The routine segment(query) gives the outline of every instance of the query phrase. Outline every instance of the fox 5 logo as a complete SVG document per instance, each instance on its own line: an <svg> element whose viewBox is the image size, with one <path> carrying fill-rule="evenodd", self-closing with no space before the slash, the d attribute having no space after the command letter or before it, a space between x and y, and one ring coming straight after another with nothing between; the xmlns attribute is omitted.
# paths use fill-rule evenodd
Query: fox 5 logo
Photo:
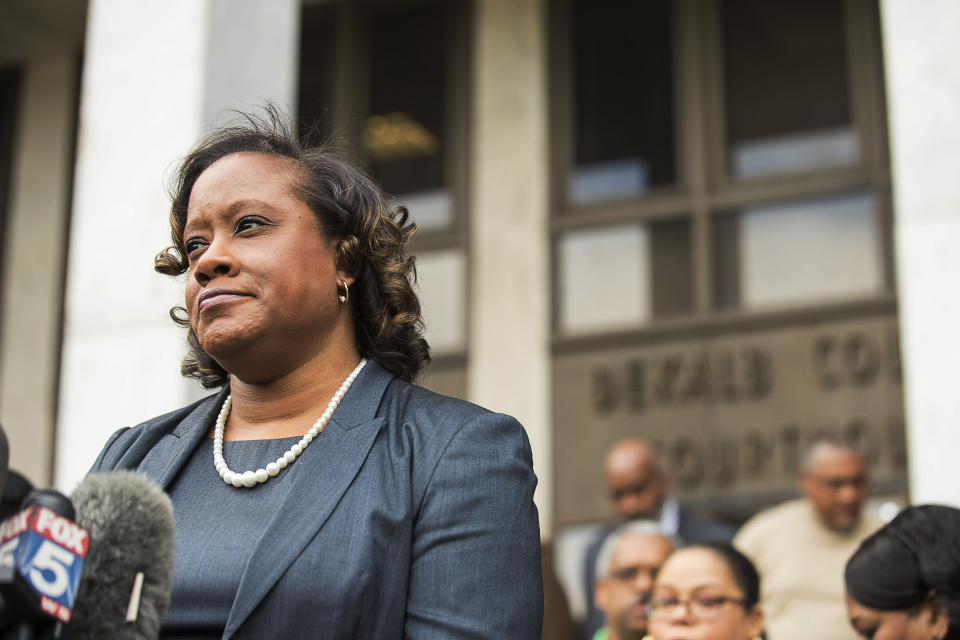
<svg viewBox="0 0 960 640"><path fill-rule="evenodd" d="M61 605L50 612L58 617L68 619L75 599L83 568L83 560L88 550L89 536L85 529L43 507L22 511L5 524L13 535L0 544L0 565L16 565L19 573L41 597L49 609L49 600Z"/></svg>

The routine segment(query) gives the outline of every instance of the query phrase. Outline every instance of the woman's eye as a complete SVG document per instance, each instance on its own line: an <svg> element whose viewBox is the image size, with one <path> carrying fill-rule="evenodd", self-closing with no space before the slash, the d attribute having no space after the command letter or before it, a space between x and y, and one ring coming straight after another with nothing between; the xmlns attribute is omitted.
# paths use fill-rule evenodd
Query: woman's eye
<svg viewBox="0 0 960 640"><path fill-rule="evenodd" d="M679 602L676 597L666 596L653 596L651 602L654 607L658 607L667 608L675 607Z"/></svg>
<svg viewBox="0 0 960 640"><path fill-rule="evenodd" d="M205 243L202 239L197 238L187 239L184 246L188 257L193 255L203 247Z"/></svg>
<svg viewBox="0 0 960 640"><path fill-rule="evenodd" d="M237 221L236 230L239 233L246 231L265 225L266 223L263 219L253 216L246 216Z"/></svg>
<svg viewBox="0 0 960 640"><path fill-rule="evenodd" d="M726 600L726 598L713 596L702 596L695 599L696 603L701 606L705 608L712 608L717 607L723 604Z"/></svg>

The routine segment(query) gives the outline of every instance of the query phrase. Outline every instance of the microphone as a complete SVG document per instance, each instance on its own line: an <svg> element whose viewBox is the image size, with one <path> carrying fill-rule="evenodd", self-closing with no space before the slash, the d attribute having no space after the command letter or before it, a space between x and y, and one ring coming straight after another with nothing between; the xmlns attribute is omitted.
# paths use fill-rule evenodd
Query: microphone
<svg viewBox="0 0 960 640"><path fill-rule="evenodd" d="M71 496L78 512L77 522L89 532L91 541L73 615L68 628L70 640L89 640L104 638L119 640L156 640L159 636L162 620L171 599L175 539L172 502L164 492L143 475L130 471L88 474Z"/></svg>
<svg viewBox="0 0 960 640"><path fill-rule="evenodd" d="M62 637L63 625L70 620L89 544L89 533L73 521L75 512L69 499L54 490L34 491L25 499L22 510L0 524L0 628L11 628L5 636L21 639Z"/></svg>
<svg viewBox="0 0 960 640"><path fill-rule="evenodd" d="M172 505L167 495L145 477L130 471L91 474L73 491L73 501L53 490L33 491L24 502L23 509L0 524L0 637L5 639L132 640L154 640L159 637L161 622L170 600L174 559L174 526Z"/></svg>

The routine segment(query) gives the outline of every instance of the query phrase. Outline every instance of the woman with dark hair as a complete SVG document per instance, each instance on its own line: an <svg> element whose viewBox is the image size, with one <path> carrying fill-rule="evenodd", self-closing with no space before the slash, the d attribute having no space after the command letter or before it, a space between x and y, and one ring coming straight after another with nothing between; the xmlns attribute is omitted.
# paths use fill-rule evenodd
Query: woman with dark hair
<svg viewBox="0 0 960 640"><path fill-rule="evenodd" d="M858 634L869 640L955 640L960 637L960 510L950 507L934 505L908 506L890 522L865 540L847 563L845 571L846 601L850 623Z"/></svg>
<svg viewBox="0 0 960 640"><path fill-rule="evenodd" d="M188 352L181 371L217 393L197 403L114 434L96 462L93 470L137 469L171 494L177 532L173 595L164 623L164 637L217 638L539 638L542 613L539 538L530 447L522 427L512 418L427 391L411 383L430 357L405 246L414 228L404 207L392 204L371 179L325 150L301 144L272 108L266 116L213 132L188 155L179 170L170 215L172 245L156 257L156 271L185 278L185 306L170 311L175 321L188 329Z"/></svg>
<svg viewBox="0 0 960 640"><path fill-rule="evenodd" d="M650 605L649 630L654 640L756 640L763 637L763 612L759 603L760 583L758 572L748 558L728 543L706 542L680 548L670 555L658 572Z"/></svg>

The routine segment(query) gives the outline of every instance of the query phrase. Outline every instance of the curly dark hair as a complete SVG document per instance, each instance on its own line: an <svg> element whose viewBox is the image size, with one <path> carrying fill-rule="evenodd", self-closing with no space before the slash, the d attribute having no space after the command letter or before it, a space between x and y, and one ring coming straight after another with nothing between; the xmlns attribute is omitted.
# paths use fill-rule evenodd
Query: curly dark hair
<svg viewBox="0 0 960 640"><path fill-rule="evenodd" d="M429 347L422 334L423 326L420 304L412 285L416 277L414 258L406 255L405 247L415 228L405 207L392 201L374 181L357 168L339 158L328 145L312 145L296 136L295 127L274 106L267 106L263 116L246 113L239 124L218 128L203 139L181 162L171 193L170 219L172 244L155 257L155 271L175 277L189 270L183 234L191 191L198 177L217 160L237 152L258 152L293 160L299 171L299 184L295 185L296 194L315 214L321 231L340 240L337 245L337 267L355 277L350 293L358 351L363 357L373 358L400 379L411 381L430 360ZM186 308L177 306L171 309L170 316L179 326L188 327L188 351L180 368L183 376L197 378L204 388L220 387L228 381L228 374L202 347L187 317Z"/></svg>
<svg viewBox="0 0 960 640"><path fill-rule="evenodd" d="M960 637L960 510L952 507L936 505L919 505L906 507L892 521L864 540L846 564L844 577L847 592L856 601L870 608L882 610L913 610L928 600L931 592L949 616L949 624L945 640L955 640Z"/></svg>

